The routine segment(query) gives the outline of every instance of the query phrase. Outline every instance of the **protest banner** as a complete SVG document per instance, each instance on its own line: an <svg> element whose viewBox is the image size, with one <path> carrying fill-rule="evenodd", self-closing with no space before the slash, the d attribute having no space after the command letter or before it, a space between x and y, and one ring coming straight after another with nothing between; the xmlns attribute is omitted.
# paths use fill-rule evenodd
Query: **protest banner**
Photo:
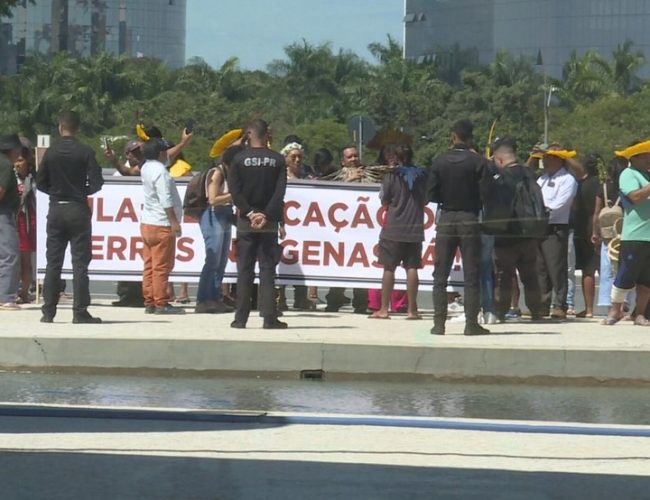
<svg viewBox="0 0 650 500"><path fill-rule="evenodd" d="M285 200L285 221L287 236L281 243L283 249L278 268L278 283L367 288L380 288L383 268L377 262L379 233L386 213L378 198L379 185L312 181L293 181L288 184ZM107 177L103 190L88 199L93 216L92 259L89 269L90 280L129 281L140 281L142 277L142 244L139 227L139 219L143 202L143 192L139 177ZM198 282L205 257L203 239L197 221L185 218L182 225L183 235L177 239L176 262L171 281ZM429 204L425 211L425 240L423 246L423 267L419 271L421 286L431 286L435 251L435 204ZM39 207L37 219L37 266L39 278L44 276L46 261L45 256L47 195L39 192L37 201ZM236 280L235 250L232 245L224 281L231 282ZM450 286L462 286L462 267L458 256L450 276ZM64 263L62 277L69 279L73 274L68 250ZM405 270L396 271L396 288L405 288ZM180 178L176 180L182 198L188 182L188 178ZM233 238L237 237L233 227Z"/></svg>

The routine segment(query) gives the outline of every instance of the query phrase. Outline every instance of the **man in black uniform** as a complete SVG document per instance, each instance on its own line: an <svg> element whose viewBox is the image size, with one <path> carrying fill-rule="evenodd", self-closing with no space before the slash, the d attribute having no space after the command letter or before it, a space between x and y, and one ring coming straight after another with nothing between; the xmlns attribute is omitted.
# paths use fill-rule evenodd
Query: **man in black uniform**
<svg viewBox="0 0 650 500"><path fill-rule="evenodd" d="M510 306L514 279L518 270L524 288L526 304L533 320L541 320L541 292L537 272L537 248L539 244L539 235L528 234L513 209L518 185L534 190L541 204L542 200L541 191L536 183L535 173L531 168L518 163L516 155L516 143L513 138L505 137L496 141L493 146L494 169L489 177L489 189L485 197L484 217L483 221L484 233L495 235L494 262L496 270L495 297L496 314L499 322L503 323Z"/></svg>
<svg viewBox="0 0 650 500"><path fill-rule="evenodd" d="M248 143L248 148L235 156L229 171L228 184L235 205L239 211L237 226L237 292L235 318L231 324L232 328L245 328L250 312L256 260L259 262L260 311L264 319L263 329L287 329L287 324L278 320L278 313L275 298L275 283L276 267L280 250L278 243L278 225L283 219L283 206L286 187L286 167L283 155L266 148L270 137L268 123L259 119L251 122L246 129L245 138Z"/></svg>
<svg viewBox="0 0 650 500"><path fill-rule="evenodd" d="M473 137L473 124L467 120L459 120L453 127L451 141L451 149L434 160L429 174L428 187L428 199L439 204L440 214L437 223L433 295L434 311L434 324L430 334L444 335L447 316L447 290L448 280L457 249L461 250L464 278L464 293L466 322L464 335L482 335L490 332L478 324L479 302L480 291L479 284L479 271L481 252L481 242L478 216L482 206L481 197L481 185L487 173L487 160L471 150L469 145Z"/></svg>
<svg viewBox="0 0 650 500"><path fill-rule="evenodd" d="M47 264L43 287L42 323L51 323L55 317L60 293L60 277L67 245L70 243L73 274L73 323L101 323L101 319L90 315L87 310L90 302L88 267L92 257L91 250L91 213L87 203L87 196L98 192L104 183L102 173L91 148L79 142L75 137L80 127L80 118L77 113L68 111L61 116L58 127L61 139L46 151L37 174L37 188L51 197L47 219L47 229L46 254Z"/></svg>

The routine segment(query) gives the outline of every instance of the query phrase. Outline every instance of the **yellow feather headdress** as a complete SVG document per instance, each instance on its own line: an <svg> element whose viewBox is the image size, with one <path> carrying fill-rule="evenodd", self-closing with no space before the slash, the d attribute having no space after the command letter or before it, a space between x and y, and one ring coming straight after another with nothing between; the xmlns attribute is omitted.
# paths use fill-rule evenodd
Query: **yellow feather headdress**
<svg viewBox="0 0 650 500"><path fill-rule="evenodd" d="M650 153L650 140L635 144L621 151L615 151L616 156L625 158L629 160L632 157L637 155L646 153Z"/></svg>
<svg viewBox="0 0 650 500"><path fill-rule="evenodd" d="M144 125L141 123L137 123L136 126L136 133L139 138L143 141L147 142L150 138L145 131Z"/></svg>
<svg viewBox="0 0 650 500"><path fill-rule="evenodd" d="M210 150L209 155L211 158L215 158L219 156L238 139L243 135L243 129L234 129L227 132L217 139L212 146Z"/></svg>
<svg viewBox="0 0 650 500"><path fill-rule="evenodd" d="M567 150L561 149L563 150L548 150L544 151L544 155L546 155L558 157L565 160L573 158L577 156L577 152L573 150Z"/></svg>

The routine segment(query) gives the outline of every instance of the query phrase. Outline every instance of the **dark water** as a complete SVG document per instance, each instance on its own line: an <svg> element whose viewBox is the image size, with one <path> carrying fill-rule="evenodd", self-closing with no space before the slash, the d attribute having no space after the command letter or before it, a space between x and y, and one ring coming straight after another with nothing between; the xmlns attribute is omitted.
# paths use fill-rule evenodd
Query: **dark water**
<svg viewBox="0 0 650 500"><path fill-rule="evenodd" d="M0 401L41 404L66 404L145 407L173 407L193 409L229 409L316 413L340 413L377 415L557 421L569 422L650 425L650 391L646 388L599 388L510 385L489 385L418 382L414 383L380 382L302 381L237 378L180 378L9 373L0 373Z"/></svg>

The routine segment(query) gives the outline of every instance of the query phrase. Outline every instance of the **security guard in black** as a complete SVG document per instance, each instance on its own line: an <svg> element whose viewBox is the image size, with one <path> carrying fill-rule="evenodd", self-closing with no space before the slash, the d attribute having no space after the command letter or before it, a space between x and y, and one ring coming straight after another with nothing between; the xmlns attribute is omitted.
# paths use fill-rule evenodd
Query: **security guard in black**
<svg viewBox="0 0 650 500"><path fill-rule="evenodd" d="M228 185L235 205L239 211L237 227L237 294L235 318L231 326L235 328L245 328L250 313L256 260L259 264L260 312L264 319L264 328L286 328L286 324L278 321L278 315L275 297L275 284L276 266L280 256L280 248L278 244L278 225L283 219L284 198L286 190L286 167L284 157L278 153L264 147L252 147L241 152L235 157L228 173ZM267 221L262 227L258 227L250 221L258 218L262 213Z"/></svg>

